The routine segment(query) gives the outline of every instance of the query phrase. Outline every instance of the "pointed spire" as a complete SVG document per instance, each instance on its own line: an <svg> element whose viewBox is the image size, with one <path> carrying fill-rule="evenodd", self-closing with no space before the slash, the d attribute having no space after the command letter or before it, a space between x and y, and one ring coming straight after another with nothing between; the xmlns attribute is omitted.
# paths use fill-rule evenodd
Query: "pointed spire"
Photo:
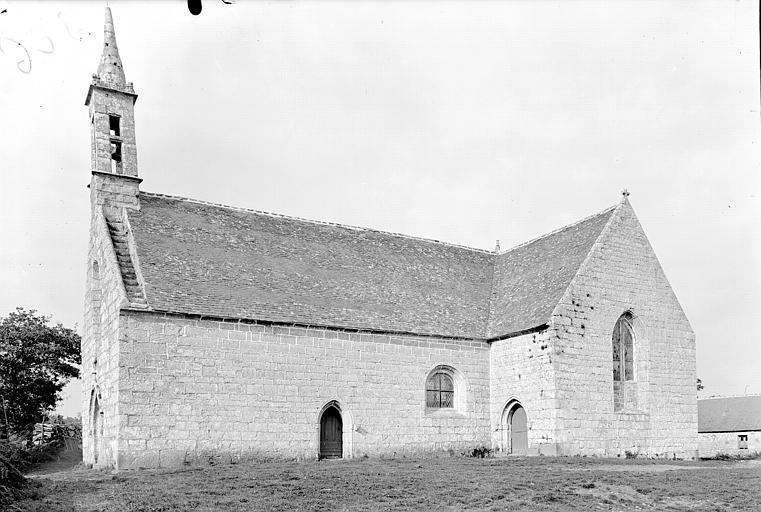
<svg viewBox="0 0 761 512"><path fill-rule="evenodd" d="M106 7L105 12L104 41L104 46L101 60L98 67L97 74L103 83L120 89L126 85L126 81L124 72L117 46L113 21L110 7Z"/></svg>
<svg viewBox="0 0 761 512"><path fill-rule="evenodd" d="M498 239L497 238L494 251L495 253L499 253L500 251L500 243Z"/></svg>

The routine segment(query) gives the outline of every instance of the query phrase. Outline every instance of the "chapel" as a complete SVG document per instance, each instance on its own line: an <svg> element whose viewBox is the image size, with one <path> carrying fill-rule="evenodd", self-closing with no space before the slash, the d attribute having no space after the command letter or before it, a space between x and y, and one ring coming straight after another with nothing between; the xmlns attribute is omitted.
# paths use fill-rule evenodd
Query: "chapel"
<svg viewBox="0 0 761 512"><path fill-rule="evenodd" d="M110 9L106 8L104 48L86 97L91 123L91 213L82 351L84 462L99 468L175 467L196 460L231 461L269 457L298 459L461 454L482 446L504 455L554 455L695 457L697 448L697 414L694 334L625 193L620 203L509 250L484 250L377 230L304 219L144 191L138 171L134 85L125 79Z"/></svg>

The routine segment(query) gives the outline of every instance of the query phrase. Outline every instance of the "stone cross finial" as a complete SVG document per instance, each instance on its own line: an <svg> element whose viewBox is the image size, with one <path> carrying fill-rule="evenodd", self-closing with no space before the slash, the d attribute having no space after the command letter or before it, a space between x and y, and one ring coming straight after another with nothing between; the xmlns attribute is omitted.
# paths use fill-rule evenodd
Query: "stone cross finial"
<svg viewBox="0 0 761 512"><path fill-rule="evenodd" d="M628 197L630 194L628 190L626 188L622 190L622 194L624 198Z"/></svg>
<svg viewBox="0 0 761 512"><path fill-rule="evenodd" d="M496 241L496 244L494 252L497 253L500 251L500 244L498 238Z"/></svg>

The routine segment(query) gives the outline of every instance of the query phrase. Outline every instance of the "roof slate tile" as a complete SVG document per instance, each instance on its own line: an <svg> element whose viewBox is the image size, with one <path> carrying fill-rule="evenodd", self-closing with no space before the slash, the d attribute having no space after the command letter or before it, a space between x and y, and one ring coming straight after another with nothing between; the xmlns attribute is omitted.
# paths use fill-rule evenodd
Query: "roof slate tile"
<svg viewBox="0 0 761 512"><path fill-rule="evenodd" d="M491 300L491 314L488 331L495 337L524 331L548 322L553 311L615 209L610 208L600 213L502 253L497 256L494 273L494 282Z"/></svg>
<svg viewBox="0 0 761 512"><path fill-rule="evenodd" d="M761 395L748 395L743 396L702 399L698 400L698 433L719 432L761 431Z"/></svg>
<svg viewBox="0 0 761 512"><path fill-rule="evenodd" d="M146 298L153 309L165 311L377 330L446 335L455 337L484 338L487 317L493 253L370 230L358 229L212 205L145 193L140 194L141 211L129 213L146 287Z"/></svg>
<svg viewBox="0 0 761 512"><path fill-rule="evenodd" d="M375 230L305 220L151 193L140 192L140 210L128 212L145 286L146 299L153 310L210 316L477 339L497 337L548 323L551 313L610 216L613 208L501 254Z"/></svg>

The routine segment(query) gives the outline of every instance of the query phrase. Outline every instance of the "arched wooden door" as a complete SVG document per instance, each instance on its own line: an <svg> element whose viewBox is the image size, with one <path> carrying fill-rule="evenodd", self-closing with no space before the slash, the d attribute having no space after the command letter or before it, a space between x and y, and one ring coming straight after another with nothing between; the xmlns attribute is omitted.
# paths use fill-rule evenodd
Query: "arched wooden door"
<svg viewBox="0 0 761 512"><path fill-rule="evenodd" d="M343 426L340 411L335 407L330 407L323 412L320 421L320 458L341 458L343 454Z"/></svg>
<svg viewBox="0 0 761 512"><path fill-rule="evenodd" d="M522 406L516 405L511 411L509 416L511 453L518 454L526 454L528 449L527 428L527 416L525 411Z"/></svg>

